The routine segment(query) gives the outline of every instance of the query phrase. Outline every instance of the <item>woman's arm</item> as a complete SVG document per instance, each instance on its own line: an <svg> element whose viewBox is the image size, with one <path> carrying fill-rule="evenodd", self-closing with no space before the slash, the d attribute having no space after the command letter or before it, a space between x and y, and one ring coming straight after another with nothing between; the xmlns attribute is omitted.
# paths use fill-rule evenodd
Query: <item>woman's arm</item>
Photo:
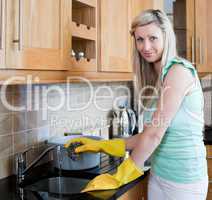
<svg viewBox="0 0 212 200"><path fill-rule="evenodd" d="M139 134L132 139L126 140L126 148L133 149L131 156L137 166L142 167L144 163L150 156L159 145L172 119L173 119L181 104L183 99L193 85L195 79L189 70L177 64L170 69L164 81L162 90L161 95L157 104L157 109L154 113L152 118L152 122L149 126L145 127L143 133Z"/></svg>
<svg viewBox="0 0 212 200"><path fill-rule="evenodd" d="M139 133L135 135L125 139L126 146L126 150L130 150L134 149L135 145L136 147L137 142L140 137L141 133Z"/></svg>

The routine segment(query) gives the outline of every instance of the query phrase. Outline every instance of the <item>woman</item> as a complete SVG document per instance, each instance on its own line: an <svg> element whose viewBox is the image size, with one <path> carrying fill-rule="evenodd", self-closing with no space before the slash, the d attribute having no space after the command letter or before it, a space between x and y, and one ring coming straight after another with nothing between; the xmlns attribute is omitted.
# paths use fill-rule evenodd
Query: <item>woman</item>
<svg viewBox="0 0 212 200"><path fill-rule="evenodd" d="M159 10L146 10L134 19L131 29L131 33L134 38L135 43L134 54L134 63L135 84L137 104L143 113L144 123L143 131L138 134L127 139L119 139L98 141L82 138L70 141L66 145L67 148L72 142L80 141L84 144L76 150L77 152L90 151L96 152L100 151L117 156L124 156L125 149L132 150L131 156L119 166L117 173L113 175L105 174L98 176L88 184L85 191L116 188L142 175L142 168L146 160L151 156L151 170L148 188L148 200L205 200L207 195L208 179L207 170L206 153L203 141L202 134L204 121L203 118L203 95L197 72L190 62L177 56L176 49L175 35L171 24L165 13Z"/></svg>

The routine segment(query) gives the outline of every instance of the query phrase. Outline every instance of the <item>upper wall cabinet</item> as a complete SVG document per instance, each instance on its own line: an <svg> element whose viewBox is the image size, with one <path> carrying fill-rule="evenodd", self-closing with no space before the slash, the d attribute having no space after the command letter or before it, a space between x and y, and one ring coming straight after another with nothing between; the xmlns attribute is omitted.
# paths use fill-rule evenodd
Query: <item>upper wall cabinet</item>
<svg viewBox="0 0 212 200"><path fill-rule="evenodd" d="M104 81L111 80L132 80L132 74L123 72L131 72L129 23L130 21L130 0L115 0L117 1L108 0L72 0L0 0L0 61L1 75L0 80L4 80L9 77L16 75L27 75L25 74L38 75L44 82L64 81L67 76L77 75L90 78L92 80Z"/></svg>
<svg viewBox="0 0 212 200"><path fill-rule="evenodd" d="M132 19L138 15L138 14L144 10L153 8L154 6L154 1L152 0L131 0ZM157 0L158 3L159 0Z"/></svg>
<svg viewBox="0 0 212 200"><path fill-rule="evenodd" d="M212 14L211 10L212 6L212 1L210 0L197 0L195 1L196 5L195 4L196 11L195 9L196 15L195 19L196 23L196 38L195 36L196 44L196 58L197 70L200 72L212 72L212 37L211 39L212 31L212 24L211 22Z"/></svg>
<svg viewBox="0 0 212 200"><path fill-rule="evenodd" d="M130 28L131 12L130 14L131 9L130 5L131 1L127 0L101 0L100 10L101 14L100 41L101 41L100 54L100 66L99 70L106 72L132 72L131 57L130 47L131 45L130 33L129 32Z"/></svg>
<svg viewBox="0 0 212 200"><path fill-rule="evenodd" d="M210 20L212 16L211 12L212 4L211 0L195 0L197 1L189 0L175 0L177 1L169 0L162 0L157 6L165 11L170 18L173 23L174 28L177 39L177 43L178 51L179 55L191 61L197 69L198 73L208 73L212 72L212 40L211 42L212 26Z"/></svg>
<svg viewBox="0 0 212 200"><path fill-rule="evenodd" d="M27 69L50 70L59 70L66 69L63 64L63 52L62 50L63 46L63 42L61 39L61 30L63 30L61 19L61 9L65 1L59 0L7 0L6 9L7 13L6 44L6 64L7 68L20 69Z"/></svg>
<svg viewBox="0 0 212 200"><path fill-rule="evenodd" d="M179 56L186 58L192 62L194 65L195 63L195 37L194 22L195 24L194 17L194 1L192 0L175 0L177 1L169 0L163 0L159 2L161 3L156 5L155 4L155 8L163 9L166 13L170 19L173 25L174 30L176 35L177 43L177 47Z"/></svg>
<svg viewBox="0 0 212 200"><path fill-rule="evenodd" d="M98 59L97 54L98 49L97 48L97 30L98 26L97 21L98 16L97 15L98 11L97 4L97 0L72 0L72 13L70 27L72 28L66 27L70 30L71 37L66 37L68 40L71 39L69 49L67 49L67 53L69 50L69 59L67 56L67 66L70 66L70 71L93 71L93 72L97 71L97 63Z"/></svg>

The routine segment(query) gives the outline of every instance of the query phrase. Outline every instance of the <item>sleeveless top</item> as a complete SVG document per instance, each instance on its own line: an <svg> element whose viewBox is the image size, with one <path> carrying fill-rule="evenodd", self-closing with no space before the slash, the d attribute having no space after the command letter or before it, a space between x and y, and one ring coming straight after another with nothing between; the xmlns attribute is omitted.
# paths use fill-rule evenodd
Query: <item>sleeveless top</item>
<svg viewBox="0 0 212 200"><path fill-rule="evenodd" d="M180 58L175 58L170 61L167 64L162 70L161 77L161 81L163 81L169 70L174 64L179 64L184 67L191 71L196 80L195 86L191 89L190 93L185 96L183 100L179 109L174 117L171 122L163 137L161 142L154 152L151 157L151 169L153 173L165 179L176 182L181 183L193 183L207 177L207 170L206 151L203 140L203 134L204 118L203 113L204 99L202 90L196 69L192 65L191 63L184 59ZM143 122L147 123L151 122L153 111L144 111L143 116ZM156 108L156 101L151 103L151 108Z"/></svg>

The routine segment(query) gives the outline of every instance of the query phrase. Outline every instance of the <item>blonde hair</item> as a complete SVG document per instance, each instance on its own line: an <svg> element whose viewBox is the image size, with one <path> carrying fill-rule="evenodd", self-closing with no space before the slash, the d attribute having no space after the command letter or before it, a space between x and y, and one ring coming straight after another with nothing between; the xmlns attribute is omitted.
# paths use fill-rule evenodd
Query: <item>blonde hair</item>
<svg viewBox="0 0 212 200"><path fill-rule="evenodd" d="M131 25L131 34L134 38L133 51L133 66L134 78L135 100L135 106L137 106L136 111L138 108L138 104L140 100L139 94L142 88L146 86L150 86L159 89L160 85L161 85L158 74L156 72L153 67L153 64L145 61L141 56L136 47L136 42L134 33L137 27L143 26L152 23L156 24L162 30L164 37L164 47L162 55L161 62L162 66L165 66L169 60L177 56L176 43L176 39L174 31L171 23L168 17L163 11L159 10L150 9L145 11L144 11L137 16L133 21ZM147 90L142 94L150 96L153 95L153 92ZM143 102L142 101L143 105L148 105L150 102L147 100Z"/></svg>

